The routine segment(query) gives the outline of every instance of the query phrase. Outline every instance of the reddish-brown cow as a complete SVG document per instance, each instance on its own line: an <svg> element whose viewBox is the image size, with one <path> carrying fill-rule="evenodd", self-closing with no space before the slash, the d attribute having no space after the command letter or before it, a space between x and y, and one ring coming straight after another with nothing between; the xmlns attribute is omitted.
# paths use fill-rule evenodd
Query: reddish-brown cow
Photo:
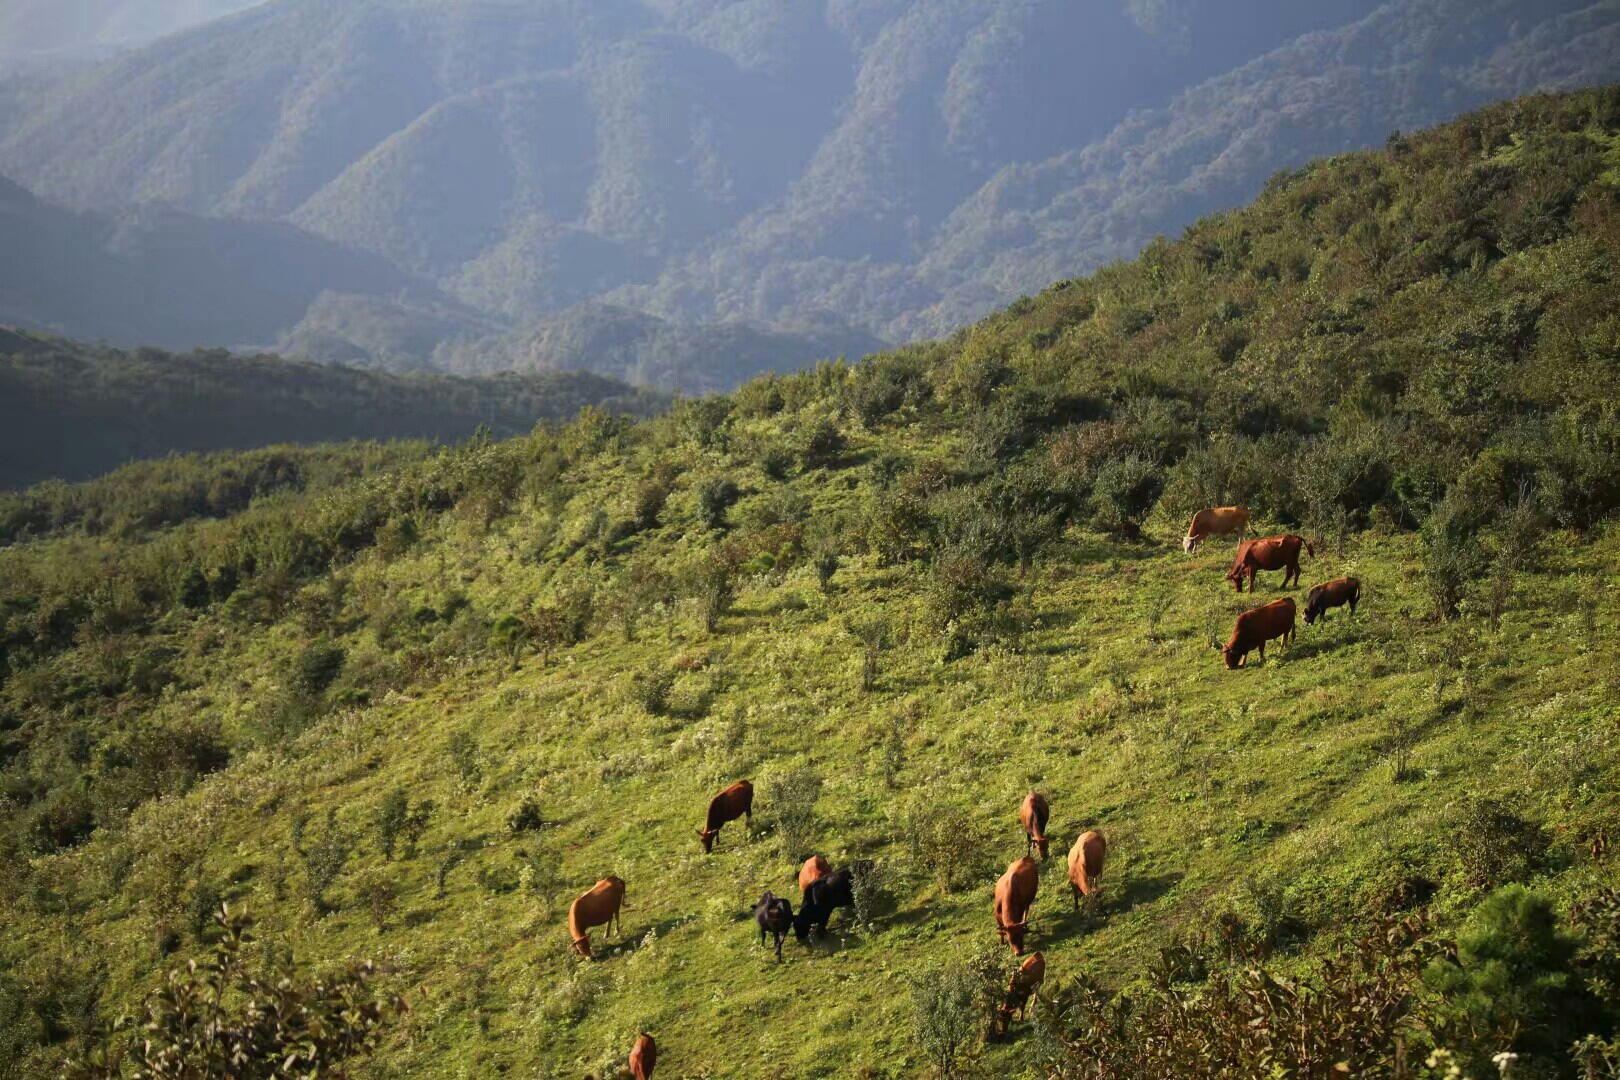
<svg viewBox="0 0 1620 1080"><path fill-rule="evenodd" d="M803 893L813 881L830 873L831 867L827 860L819 855L813 855L805 861L798 874L798 885Z"/></svg>
<svg viewBox="0 0 1620 1080"><path fill-rule="evenodd" d="M1304 621L1309 626L1319 618L1325 622L1327 609L1348 605L1353 616L1359 601L1360 581L1353 577L1342 577L1314 586L1308 591L1304 612Z"/></svg>
<svg viewBox="0 0 1620 1080"><path fill-rule="evenodd" d="M1048 838L1044 835L1046 824L1049 818L1049 805L1046 797L1038 792L1031 791L1026 797L1019 810L1019 820L1026 833L1027 842L1026 855L1032 850L1038 849L1041 859L1046 860L1048 853Z"/></svg>
<svg viewBox="0 0 1620 1080"><path fill-rule="evenodd" d="M1225 646L1220 646L1226 666L1234 670L1245 666L1248 652L1258 649L1261 661L1265 660L1265 648L1267 641L1281 638L1285 646L1291 642L1296 632L1296 606L1293 598L1285 597L1243 613L1237 618L1231 638Z"/></svg>
<svg viewBox="0 0 1620 1080"><path fill-rule="evenodd" d="M653 1073L656 1062L656 1045L652 1035L641 1032L629 1056L628 1067L633 1080L649 1080Z"/></svg>
<svg viewBox="0 0 1620 1080"><path fill-rule="evenodd" d="M1011 863L995 886L993 909L999 936L1010 944L1015 955L1023 955L1023 945L1028 928L1029 909L1035 899L1039 882L1038 864L1028 855Z"/></svg>
<svg viewBox="0 0 1620 1080"><path fill-rule="evenodd" d="M1287 588L1291 581L1297 585L1300 576L1299 555L1301 547L1313 558L1315 549L1300 536L1292 534L1249 540L1240 545L1233 564L1226 577L1241 594L1245 575L1248 579L1249 589L1253 591L1257 572L1282 569L1284 573L1283 588Z"/></svg>
<svg viewBox="0 0 1620 1080"><path fill-rule="evenodd" d="M625 893L625 882L615 875L600 880L588 891L577 898L570 906L568 917L568 928L575 948L589 960L592 956L590 942L586 932L592 927L606 925L611 935L614 922L619 919Z"/></svg>
<svg viewBox="0 0 1620 1080"><path fill-rule="evenodd" d="M1231 506L1200 510L1193 517L1183 541L1184 553L1194 553L1204 540L1211 536L1239 535L1240 543L1249 523L1249 512L1245 506Z"/></svg>
<svg viewBox="0 0 1620 1080"><path fill-rule="evenodd" d="M1028 1000L1044 982L1045 964L1043 955L1037 950L1027 957L1011 977L1004 1002L996 1007L996 1014L1000 1036L1005 1036L1015 1011L1020 1021L1024 1020Z"/></svg>
<svg viewBox="0 0 1620 1080"><path fill-rule="evenodd" d="M1071 885L1076 911L1080 906L1081 895L1089 898L1100 895L1100 877L1103 871L1106 852L1106 841L1098 830L1088 830L1079 837L1068 855L1068 874Z"/></svg>
<svg viewBox="0 0 1620 1080"><path fill-rule="evenodd" d="M708 807L705 827L697 832L706 854L710 853L723 825L740 817L747 817L750 825L753 790L751 782L744 780L730 785L712 798Z"/></svg>

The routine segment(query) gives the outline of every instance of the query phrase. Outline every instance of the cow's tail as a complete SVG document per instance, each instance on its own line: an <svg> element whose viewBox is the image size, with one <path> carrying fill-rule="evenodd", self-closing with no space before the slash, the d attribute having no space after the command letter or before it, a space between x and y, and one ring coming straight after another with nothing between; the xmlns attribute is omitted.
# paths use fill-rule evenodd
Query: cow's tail
<svg viewBox="0 0 1620 1080"><path fill-rule="evenodd" d="M1307 553L1311 558L1315 557L1314 549L1311 543L1308 540L1304 542L1304 546Z"/></svg>

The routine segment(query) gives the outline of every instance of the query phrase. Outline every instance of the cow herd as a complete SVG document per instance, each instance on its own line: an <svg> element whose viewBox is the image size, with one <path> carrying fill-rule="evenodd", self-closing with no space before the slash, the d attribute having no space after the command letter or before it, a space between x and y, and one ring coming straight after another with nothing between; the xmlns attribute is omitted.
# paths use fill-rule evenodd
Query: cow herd
<svg viewBox="0 0 1620 1080"><path fill-rule="evenodd" d="M1254 592L1258 572L1283 570L1283 588L1300 583L1300 550L1314 559L1314 547L1300 535L1288 534L1247 540L1243 538L1250 520L1247 507L1236 506L1202 510L1194 515L1182 543L1185 552L1194 553L1203 540L1211 536L1238 534L1238 546L1234 561L1225 578L1242 594L1246 580L1250 594ZM1249 653L1256 651L1263 662L1267 643L1279 639L1287 647L1295 638L1297 607L1293 598L1284 597L1239 614L1228 643L1211 642L1221 652L1227 669L1244 668ZM1305 621L1309 626L1319 619L1325 621L1329 609L1347 605L1353 615L1360 598L1360 582L1352 577L1342 577L1313 586L1307 593Z"/></svg>
<svg viewBox="0 0 1620 1080"><path fill-rule="evenodd" d="M1048 858L1050 803L1041 792L1030 791L1019 807L1018 818L1026 837L1026 854L1010 863L995 885L992 912L998 935L1023 960L1010 979L1003 1003L997 1007L997 1031L1004 1035L1015 1013L1021 1020L1027 1002L1045 980L1045 959L1039 951L1024 955L1031 909L1039 888L1039 862ZM802 900L796 913L790 900L766 890L753 910L762 949L770 939L779 963L788 933L807 944L826 929L834 910L854 905L855 880L851 867L834 868L822 855L811 855L796 876ZM1295 534L1244 540L1250 517L1245 506L1205 509L1194 515L1182 545L1191 554L1209 537L1238 534L1238 550L1226 577L1240 594L1246 582L1252 594L1259 572L1283 570L1283 588L1300 580L1300 550L1314 558L1313 546ZM1281 639L1286 646L1295 637L1297 604L1285 596L1240 614L1227 644L1216 643L1229 669L1242 668L1250 651L1264 659L1266 643ZM573 901L568 914L568 930L575 949L588 960L592 956L588 930L603 925L611 933L625 905L625 881L609 875ZM1100 903L1100 881L1108 845L1099 830L1082 832L1067 855L1067 871L1076 911L1083 899ZM721 790L708 803L704 826L696 831L705 854L712 853L724 826L741 818L751 825L754 791L751 782L743 779ZM1347 605L1353 615L1360 598L1360 582L1350 576L1313 586L1307 593L1304 616L1307 626L1326 617L1329 609ZM648 1080L657 1054L651 1035L641 1034L632 1051L628 1068L635 1080Z"/></svg>

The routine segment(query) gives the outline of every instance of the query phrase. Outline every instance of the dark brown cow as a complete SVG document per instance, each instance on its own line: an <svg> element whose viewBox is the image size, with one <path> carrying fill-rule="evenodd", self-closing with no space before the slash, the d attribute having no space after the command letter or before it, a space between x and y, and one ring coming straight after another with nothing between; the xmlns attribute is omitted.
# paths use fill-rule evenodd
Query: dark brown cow
<svg viewBox="0 0 1620 1080"><path fill-rule="evenodd" d="M1314 586L1308 591L1304 612L1304 621L1309 626L1319 618L1325 622L1327 609L1348 605L1353 616L1359 601L1360 583L1358 579L1351 577L1342 577Z"/></svg>
<svg viewBox="0 0 1620 1080"><path fill-rule="evenodd" d="M1069 878L1073 894L1075 909L1079 911L1081 895L1089 898L1100 895L1100 877L1103 871L1106 852L1106 840L1098 830L1088 830L1079 837L1069 853L1067 861Z"/></svg>
<svg viewBox="0 0 1620 1080"><path fill-rule="evenodd" d="M1245 506L1230 506L1200 510L1193 517L1183 541L1184 553L1194 553L1204 540L1211 536L1223 536L1237 533L1241 541L1249 523L1249 512Z"/></svg>
<svg viewBox="0 0 1620 1080"><path fill-rule="evenodd" d="M1252 592L1258 571L1284 570L1283 588L1287 588L1291 581L1297 585L1300 576L1299 555L1301 547L1313 558L1315 549L1300 536L1292 534L1249 540L1240 545L1232 567L1226 576L1238 592L1243 592L1243 580L1246 575Z"/></svg>
<svg viewBox="0 0 1620 1080"><path fill-rule="evenodd" d="M1029 909L1035 899L1039 882L1039 865L1028 855L1011 863L995 886L993 910L1000 938L1010 944L1015 955L1023 955L1023 944L1027 933Z"/></svg>
<svg viewBox="0 0 1620 1080"><path fill-rule="evenodd" d="M747 817L750 825L753 790L751 782L744 780L733 784L720 792L711 799L707 810L706 827L698 831L705 853L710 853L723 825L740 817Z"/></svg>
<svg viewBox="0 0 1620 1080"><path fill-rule="evenodd" d="M1015 1011L1020 1021L1024 1019L1028 1001L1044 982L1045 966L1043 955L1037 950L1027 957L1011 977L1004 1002L996 1007L996 1015L1000 1036L1005 1036Z"/></svg>
<svg viewBox="0 0 1620 1080"><path fill-rule="evenodd" d="M1026 832L1027 844L1026 853L1038 848L1041 859L1046 860L1048 853L1048 840L1044 834L1046 824L1049 818L1049 805L1044 795L1033 791L1026 796L1019 810L1019 820Z"/></svg>
<svg viewBox="0 0 1620 1080"><path fill-rule="evenodd" d="M828 861L820 855L813 855L805 861L798 874L798 885L802 893L807 890L812 882L830 873L831 867Z"/></svg>
<svg viewBox="0 0 1620 1080"><path fill-rule="evenodd" d="M628 1067L633 1080L649 1080L654 1070L657 1054L655 1041L650 1034L641 1032L629 1056Z"/></svg>
<svg viewBox="0 0 1620 1080"><path fill-rule="evenodd" d="M1296 606L1292 597L1284 597L1238 615L1230 641L1224 646L1220 646L1226 666L1231 670L1245 666L1247 653L1258 648L1261 660L1265 660L1265 647L1267 642L1274 639L1282 639L1285 646L1289 644L1296 633Z"/></svg>
<svg viewBox="0 0 1620 1080"><path fill-rule="evenodd" d="M595 926L607 925L611 935L614 922L619 919L625 892L625 882L615 875L600 880L588 891L577 898L570 906L568 917L568 928L575 948L589 960L592 956L590 943L586 931Z"/></svg>

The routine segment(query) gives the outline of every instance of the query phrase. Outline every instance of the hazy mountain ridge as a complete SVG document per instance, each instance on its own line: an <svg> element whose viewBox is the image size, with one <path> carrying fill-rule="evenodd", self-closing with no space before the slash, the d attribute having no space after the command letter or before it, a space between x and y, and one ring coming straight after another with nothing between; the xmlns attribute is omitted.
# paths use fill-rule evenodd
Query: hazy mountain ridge
<svg viewBox="0 0 1620 1080"><path fill-rule="evenodd" d="M1492 98L1620 78L1620 4L1613 0L1440 0L1152 4L1072 3L1055 0L835 0L810 6L712 0L511 3L437 0L276 1L28 91L0 138L0 169L47 198L85 209L157 200L197 214L279 218L327 240L383 258L440 289L426 313L409 303L382 340L424 342L430 325L446 335L415 356L329 335L331 311L315 312L320 335L288 318L277 329L299 348L366 362L422 366L443 346L494 356L506 332L590 301L639 310L677 324L841 324L889 341L947 331L1022 293L1137 251L1155 235L1252 196L1272 173L1319 155L1380 143L1392 129L1424 126ZM330 292L373 296L362 322L374 329L390 294L344 286ZM721 385L711 371L681 376L686 387ZM474 313L466 325L441 319L457 303Z"/></svg>

